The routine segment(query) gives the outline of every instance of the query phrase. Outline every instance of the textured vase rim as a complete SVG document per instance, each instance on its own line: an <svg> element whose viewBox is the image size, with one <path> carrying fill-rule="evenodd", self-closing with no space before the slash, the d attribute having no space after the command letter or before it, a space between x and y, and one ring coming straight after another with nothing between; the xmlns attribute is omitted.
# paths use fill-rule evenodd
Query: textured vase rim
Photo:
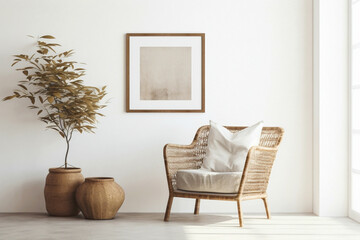
<svg viewBox="0 0 360 240"><path fill-rule="evenodd" d="M49 172L52 173L79 173L81 172L81 168L49 168Z"/></svg>
<svg viewBox="0 0 360 240"><path fill-rule="evenodd" d="M85 182L114 182L114 178L112 177L87 177L89 178L85 178Z"/></svg>

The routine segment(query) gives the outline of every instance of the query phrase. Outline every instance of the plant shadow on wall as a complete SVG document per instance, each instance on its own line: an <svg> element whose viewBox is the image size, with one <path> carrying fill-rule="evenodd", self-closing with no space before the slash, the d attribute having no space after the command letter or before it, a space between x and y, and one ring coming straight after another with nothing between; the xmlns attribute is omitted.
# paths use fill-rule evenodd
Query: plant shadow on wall
<svg viewBox="0 0 360 240"><path fill-rule="evenodd" d="M51 41L56 38L50 35L45 35L38 38L35 51L32 55L19 54L15 56L12 66L23 65L15 70L21 71L24 76L24 80L19 81L18 88L14 91L12 95L8 96L3 99L5 101L17 98L23 98L30 101L29 108L35 110L40 120L48 125L46 128L56 131L66 142L66 149L64 163L61 167L48 169L50 172L46 181L45 193L46 207L50 215L63 216L77 215L79 211L77 208L74 198L76 187L84 181L80 168L69 167L68 160L68 156L70 144L74 131L81 133L86 132L93 132L96 122L96 115L103 116L99 111L107 105L100 103L106 94L106 86L100 88L84 85L82 78L85 74L85 69L77 67L79 63L70 59L73 54L73 50L64 51L58 53L55 49L61 45ZM49 203L48 199L55 199L55 205ZM65 206L64 202L69 202L71 205Z"/></svg>

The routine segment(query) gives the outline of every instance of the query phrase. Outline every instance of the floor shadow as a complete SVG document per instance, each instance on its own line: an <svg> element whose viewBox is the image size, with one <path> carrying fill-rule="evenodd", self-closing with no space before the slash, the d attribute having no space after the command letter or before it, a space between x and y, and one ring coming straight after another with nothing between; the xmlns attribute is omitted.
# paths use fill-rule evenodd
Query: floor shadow
<svg viewBox="0 0 360 240"><path fill-rule="evenodd" d="M239 219L235 216L223 214L205 214L207 213L196 215L189 213L171 213L169 221L164 223L180 223L183 225L190 225L195 226L193 225L199 226L224 222L231 220L235 220ZM139 220L139 219L151 222L157 221L162 223L164 218L164 213L154 213L150 214L136 213L118 213L117 216L118 219L125 218L128 220L133 221Z"/></svg>
<svg viewBox="0 0 360 240"><path fill-rule="evenodd" d="M202 214L196 215L189 213L190 214L174 213L170 215L170 217L169 221L174 222L180 223L186 225L195 225L199 226L219 223L231 220L237 219L239 218L230 215L222 214Z"/></svg>

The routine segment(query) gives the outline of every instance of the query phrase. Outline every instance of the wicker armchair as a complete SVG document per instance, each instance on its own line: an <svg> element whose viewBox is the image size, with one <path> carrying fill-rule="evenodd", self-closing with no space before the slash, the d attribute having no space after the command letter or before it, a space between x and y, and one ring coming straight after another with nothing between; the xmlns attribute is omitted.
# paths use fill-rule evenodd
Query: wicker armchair
<svg viewBox="0 0 360 240"><path fill-rule="evenodd" d="M177 189L175 176L178 170L185 169L197 169L201 167L203 159L206 153L207 142L210 126L206 125L199 128L194 138L193 142L189 145L181 145L169 144L165 145L163 150L167 178L169 191L169 196L164 221L168 221L170 214L172 203L174 197L191 198L196 199L195 205L194 214L199 214L200 199L236 201L237 203L239 222L241 228L243 226L242 213L240 202L245 200L260 199L264 202L267 218L270 219L270 214L267 203L267 195L266 191L273 163L275 159L277 151L283 135L283 129L278 127L263 127L259 146L255 146L250 149L248 153L238 192L232 194L226 193L213 193L185 191ZM233 132L244 129L245 127L233 127L225 127Z"/></svg>

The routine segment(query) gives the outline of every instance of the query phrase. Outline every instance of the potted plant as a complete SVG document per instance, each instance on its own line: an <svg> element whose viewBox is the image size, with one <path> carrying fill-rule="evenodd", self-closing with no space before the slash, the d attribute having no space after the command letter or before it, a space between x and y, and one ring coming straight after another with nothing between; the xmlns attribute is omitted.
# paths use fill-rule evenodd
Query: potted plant
<svg viewBox="0 0 360 240"><path fill-rule="evenodd" d="M12 66L23 64L17 71L21 71L25 79L18 82L18 89L15 90L12 95L8 96L3 99L5 101L17 98L23 98L29 100L30 104L28 107L35 110L40 120L48 125L46 128L56 131L66 142L66 150L64 164L58 168L50 168L48 174L44 191L45 195L46 209L50 215L59 216L70 216L77 215L79 212L75 199L75 193L76 189L84 180L80 168L72 167L68 162L68 155L71 140L74 132L92 132L95 127L96 119L97 115L104 116L98 111L107 105L100 103L103 98L106 94L106 86L99 88L84 85L82 78L85 73L85 69L76 67L78 63L70 59L73 53L73 50L58 52L55 49L61 45L52 42L53 36L45 35L38 38L33 54L29 55L24 54L14 55L14 60Z"/></svg>

